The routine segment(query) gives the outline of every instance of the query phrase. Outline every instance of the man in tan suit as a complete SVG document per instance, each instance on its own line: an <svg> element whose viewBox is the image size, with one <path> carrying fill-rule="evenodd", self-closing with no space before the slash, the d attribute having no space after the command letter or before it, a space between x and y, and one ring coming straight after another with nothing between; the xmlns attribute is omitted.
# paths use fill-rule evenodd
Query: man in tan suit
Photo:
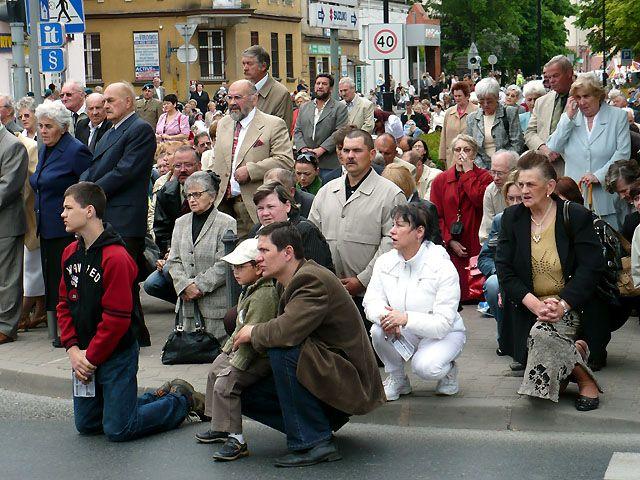
<svg viewBox="0 0 640 480"><path fill-rule="evenodd" d="M258 95L254 84L248 80L239 80L230 85L228 95L229 115L222 118L218 124L212 169L222 178L216 206L222 211L233 216L238 221L238 235L241 239L246 236L253 225L258 222L256 207L252 199L255 192L262 183L265 172L272 168L279 167L291 170L294 164L292 148L287 126L281 118L266 114L257 109Z"/></svg>
<svg viewBox="0 0 640 480"><path fill-rule="evenodd" d="M339 94L342 99L342 103L346 105L348 113L348 123L368 132L371 133L375 124L374 115L374 111L375 107L371 101L356 94L355 82L349 77L342 77L339 82Z"/></svg>
<svg viewBox="0 0 640 480"><path fill-rule="evenodd" d="M154 97L154 85L149 83L143 86L142 91L142 98L136 100L136 113L144 120L148 123L155 129L158 120L163 111L162 102Z"/></svg>
<svg viewBox="0 0 640 480"><path fill-rule="evenodd" d="M545 77L548 77L551 91L536 100L524 138L529 150L538 150L548 158L559 176L564 175L564 161L558 152L551 151L546 144L550 136L554 132L561 115L565 108L573 78L573 70L572 63L565 56L559 55L552 58L544 67Z"/></svg>
<svg viewBox="0 0 640 480"><path fill-rule="evenodd" d="M293 106L290 94L286 87L272 77L268 72L270 65L270 56L264 48L258 45L254 45L245 50L242 54L242 63L243 73L246 79L254 83L258 92L257 108L262 112L269 115L273 115L284 120L287 127L291 127L293 118Z"/></svg>

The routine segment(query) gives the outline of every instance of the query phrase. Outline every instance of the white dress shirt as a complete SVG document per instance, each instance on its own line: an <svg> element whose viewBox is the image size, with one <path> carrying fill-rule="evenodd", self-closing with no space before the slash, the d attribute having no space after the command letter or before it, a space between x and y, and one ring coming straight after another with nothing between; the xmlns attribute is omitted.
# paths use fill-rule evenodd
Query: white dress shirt
<svg viewBox="0 0 640 480"><path fill-rule="evenodd" d="M231 195L235 197L241 194L240 185L235 178L235 173L237 166L239 153L247 131L250 124L255 116L256 109L255 106L246 117L240 121L241 128L238 135L238 139L234 154L232 161L232 166L230 182L231 188ZM235 124L234 129L235 131Z"/></svg>

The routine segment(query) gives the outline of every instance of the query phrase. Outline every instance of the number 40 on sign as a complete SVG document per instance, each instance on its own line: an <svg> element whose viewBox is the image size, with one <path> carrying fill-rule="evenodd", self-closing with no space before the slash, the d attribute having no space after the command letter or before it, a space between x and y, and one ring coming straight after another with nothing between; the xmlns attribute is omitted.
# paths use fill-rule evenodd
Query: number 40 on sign
<svg viewBox="0 0 640 480"><path fill-rule="evenodd" d="M405 55L404 28L404 24L369 24L368 46L368 58L371 60L380 60L403 59Z"/></svg>

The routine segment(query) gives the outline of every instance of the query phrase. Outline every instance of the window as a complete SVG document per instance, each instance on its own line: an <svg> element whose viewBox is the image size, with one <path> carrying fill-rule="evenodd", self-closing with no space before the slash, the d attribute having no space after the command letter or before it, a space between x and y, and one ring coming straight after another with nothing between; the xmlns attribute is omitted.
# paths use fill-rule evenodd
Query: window
<svg viewBox="0 0 640 480"><path fill-rule="evenodd" d="M250 40L251 46L258 45L259 45L259 33L256 31L251 31L250 34Z"/></svg>
<svg viewBox="0 0 640 480"><path fill-rule="evenodd" d="M286 34L285 39L285 45L286 67L286 78L294 78L293 67L293 34Z"/></svg>
<svg viewBox="0 0 640 480"><path fill-rule="evenodd" d="M272 31L271 36L271 60L272 76L276 78L280 78L279 71L279 58L278 37L278 33L273 33Z"/></svg>
<svg viewBox="0 0 640 480"><path fill-rule="evenodd" d="M314 89L315 82L317 73L316 68L316 57L311 57L310 55L309 60L309 65L310 87L312 92Z"/></svg>
<svg viewBox="0 0 640 480"><path fill-rule="evenodd" d="M224 66L225 61L224 54L224 30L202 30L198 32L200 72L201 79L220 79L225 77Z"/></svg>
<svg viewBox="0 0 640 480"><path fill-rule="evenodd" d="M97 82L101 82L102 80L101 58L100 41L100 33L86 33L84 36L85 58L85 65L86 79L88 83Z"/></svg>

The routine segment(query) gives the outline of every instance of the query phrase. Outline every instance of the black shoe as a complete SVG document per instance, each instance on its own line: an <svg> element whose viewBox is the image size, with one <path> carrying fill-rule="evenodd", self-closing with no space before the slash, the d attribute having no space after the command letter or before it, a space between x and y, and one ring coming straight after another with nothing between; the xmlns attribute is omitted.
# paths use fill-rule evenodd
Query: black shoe
<svg viewBox="0 0 640 480"><path fill-rule="evenodd" d="M588 363L589 368L594 372L599 371L607 365L606 358L602 360L590 360Z"/></svg>
<svg viewBox="0 0 640 480"><path fill-rule="evenodd" d="M249 455L247 443L240 443L237 439L233 437L229 437L219 451L212 456L217 461L232 461Z"/></svg>
<svg viewBox="0 0 640 480"><path fill-rule="evenodd" d="M63 348L63 346L59 337L56 337L52 342L52 346L55 348Z"/></svg>
<svg viewBox="0 0 640 480"><path fill-rule="evenodd" d="M224 443L228 438L228 432L223 432L215 431L210 429L203 432L196 433L195 436L196 440L200 443L208 444L213 443Z"/></svg>
<svg viewBox="0 0 640 480"><path fill-rule="evenodd" d="M507 354L505 353L498 347L496 350L496 355L499 356L504 356Z"/></svg>
<svg viewBox="0 0 640 480"><path fill-rule="evenodd" d="M510 362L509 368L513 371L518 371L523 370L526 368L525 365L524 365L519 362L512 362L511 364Z"/></svg>
<svg viewBox="0 0 640 480"><path fill-rule="evenodd" d="M341 455L338 452L334 442L331 440L327 440L305 451L293 452L275 460L275 466L280 467L300 467L313 465L327 461L328 462L337 461L342 459Z"/></svg>
<svg viewBox="0 0 640 480"><path fill-rule="evenodd" d="M599 397L593 398L580 395L575 399L575 408L579 411L589 411L597 409L599 405Z"/></svg>

